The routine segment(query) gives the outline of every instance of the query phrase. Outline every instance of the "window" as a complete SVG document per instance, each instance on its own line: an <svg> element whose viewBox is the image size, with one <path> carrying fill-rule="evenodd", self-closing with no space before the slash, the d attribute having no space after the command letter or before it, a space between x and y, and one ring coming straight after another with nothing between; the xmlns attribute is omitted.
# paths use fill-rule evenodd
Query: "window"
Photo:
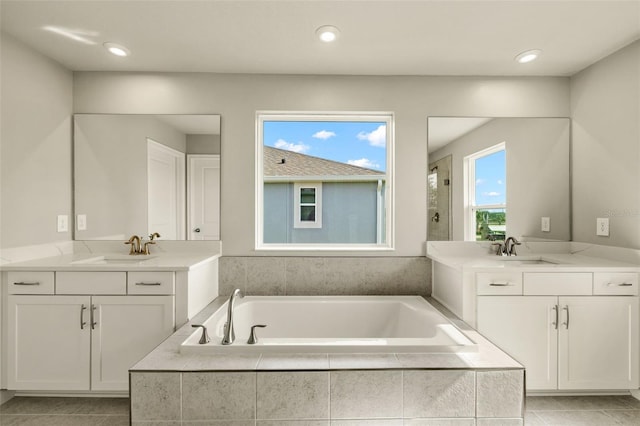
<svg viewBox="0 0 640 426"><path fill-rule="evenodd" d="M256 151L256 249L388 249L393 247L392 193L393 159L393 116L389 113L354 114L350 113L296 113L261 112L257 113Z"/></svg>
<svg viewBox="0 0 640 426"><path fill-rule="evenodd" d="M465 178L465 240L470 241L504 240L506 233L507 222L506 213L507 206L506 201L506 157L505 142L472 154L464 158Z"/></svg>
<svg viewBox="0 0 640 426"><path fill-rule="evenodd" d="M294 228L322 228L322 183L294 183L295 196L294 205Z"/></svg>

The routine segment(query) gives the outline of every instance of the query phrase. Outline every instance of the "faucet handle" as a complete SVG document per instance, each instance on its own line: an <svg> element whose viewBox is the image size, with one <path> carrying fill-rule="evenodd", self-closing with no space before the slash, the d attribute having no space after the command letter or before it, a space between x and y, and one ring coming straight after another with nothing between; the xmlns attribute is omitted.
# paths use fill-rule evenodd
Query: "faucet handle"
<svg viewBox="0 0 640 426"><path fill-rule="evenodd" d="M493 246L497 247L496 250L495 254L499 256L502 254L503 246L504 245L500 242L495 242L490 245Z"/></svg>
<svg viewBox="0 0 640 426"><path fill-rule="evenodd" d="M151 244L156 244L156 242L152 240L151 241L145 242L144 245L143 253L146 255L152 254L151 253L148 246Z"/></svg>
<svg viewBox="0 0 640 426"><path fill-rule="evenodd" d="M210 342L210 339L208 335L206 326L198 324L193 324L192 327L195 328L202 328L202 334L199 341L199 344L205 344Z"/></svg>
<svg viewBox="0 0 640 426"><path fill-rule="evenodd" d="M264 328L268 326L263 324L257 324L259 325L254 325L251 327L250 336L247 342L247 344L255 344L259 341L258 340L256 333L255 328Z"/></svg>

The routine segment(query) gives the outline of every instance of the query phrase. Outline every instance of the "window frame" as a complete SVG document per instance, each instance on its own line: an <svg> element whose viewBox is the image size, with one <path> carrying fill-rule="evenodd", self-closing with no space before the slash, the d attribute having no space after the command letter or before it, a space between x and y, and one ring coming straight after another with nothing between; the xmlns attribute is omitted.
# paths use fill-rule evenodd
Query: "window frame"
<svg viewBox="0 0 640 426"><path fill-rule="evenodd" d="M294 228L299 229L322 229L322 182L294 182L294 213ZM313 206L315 209L314 221L303 221L301 218L301 210L303 206ZM314 203L303 203L301 199L301 189L314 189L315 200Z"/></svg>
<svg viewBox="0 0 640 426"><path fill-rule="evenodd" d="M497 144L473 153L464 157L463 165L464 171L464 208L465 212L464 219L464 241L476 241L476 213L478 210L493 209L504 209L506 214L508 203L506 197L506 189L508 184L507 177L506 150L506 141ZM501 151L505 151L505 203L475 205L476 196L476 183L475 162L476 160Z"/></svg>
<svg viewBox="0 0 640 426"><path fill-rule="evenodd" d="M256 111L255 154L255 251L267 250L288 252L294 250L323 252L332 251L395 251L395 195L394 186L395 182L394 157L394 124L395 118L393 112L311 112L289 111ZM384 205L377 207L384 211L384 243L352 243L330 244L319 243L309 244L287 243L264 243L264 185L263 126L265 121L307 121L330 122L340 121L351 122L357 121L382 122L386 123L386 159L384 180L385 184L385 197ZM311 177L309 181L304 181L304 185L319 181L318 177Z"/></svg>

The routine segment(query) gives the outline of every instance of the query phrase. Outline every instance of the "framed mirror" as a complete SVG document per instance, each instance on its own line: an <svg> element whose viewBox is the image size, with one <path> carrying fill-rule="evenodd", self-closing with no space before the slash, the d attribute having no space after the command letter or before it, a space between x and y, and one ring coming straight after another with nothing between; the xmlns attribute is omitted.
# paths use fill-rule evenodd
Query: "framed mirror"
<svg viewBox="0 0 640 426"><path fill-rule="evenodd" d="M566 118L505 118L483 117L428 117L428 215L427 220L428 240L464 240L468 241L499 240L511 235L525 241L567 241L571 239L570 213L570 120Z"/></svg>
<svg viewBox="0 0 640 426"><path fill-rule="evenodd" d="M76 220L74 239L79 240L123 240L134 234L144 236L156 232L165 240L220 240L220 115L139 115L117 114L75 114L74 120L74 216Z"/></svg>

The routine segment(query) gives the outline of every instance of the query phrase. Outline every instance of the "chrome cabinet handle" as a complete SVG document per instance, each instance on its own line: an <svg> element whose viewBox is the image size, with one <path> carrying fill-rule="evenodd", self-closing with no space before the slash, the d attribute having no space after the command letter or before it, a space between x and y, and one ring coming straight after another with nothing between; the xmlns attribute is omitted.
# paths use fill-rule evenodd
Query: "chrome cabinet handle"
<svg viewBox="0 0 640 426"><path fill-rule="evenodd" d="M631 283L627 283L626 282L618 284L618 286L628 287L629 286L633 286L633 284Z"/></svg>
<svg viewBox="0 0 640 426"><path fill-rule="evenodd" d="M80 329L83 330L86 323L84 320L84 311L88 308L83 304L81 305L80 320Z"/></svg>
<svg viewBox="0 0 640 426"><path fill-rule="evenodd" d="M558 329L559 317L559 307L560 306L556 305L552 308L555 312L555 321L551 324L555 327L556 331Z"/></svg>
<svg viewBox="0 0 640 426"><path fill-rule="evenodd" d="M26 286L35 286L40 285L40 282L14 282L13 285Z"/></svg>
<svg viewBox="0 0 640 426"><path fill-rule="evenodd" d="M163 283L157 282L148 283L144 282L138 282L134 284L138 286L161 286L162 284Z"/></svg>
<svg viewBox="0 0 640 426"><path fill-rule="evenodd" d="M564 326L565 324L565 326L568 331L569 326L570 316L569 312L569 308L568 305L564 307L563 306L563 310L567 311L566 312L566 322L563 323Z"/></svg>
<svg viewBox="0 0 640 426"><path fill-rule="evenodd" d="M500 286L498 287L506 286L510 286L512 285L508 282L503 282L505 283L491 283L488 285L493 286Z"/></svg>
<svg viewBox="0 0 640 426"><path fill-rule="evenodd" d="M98 323L94 320L95 312L97 308L96 306L92 304L91 307L91 314L90 316L91 326L92 331Z"/></svg>

